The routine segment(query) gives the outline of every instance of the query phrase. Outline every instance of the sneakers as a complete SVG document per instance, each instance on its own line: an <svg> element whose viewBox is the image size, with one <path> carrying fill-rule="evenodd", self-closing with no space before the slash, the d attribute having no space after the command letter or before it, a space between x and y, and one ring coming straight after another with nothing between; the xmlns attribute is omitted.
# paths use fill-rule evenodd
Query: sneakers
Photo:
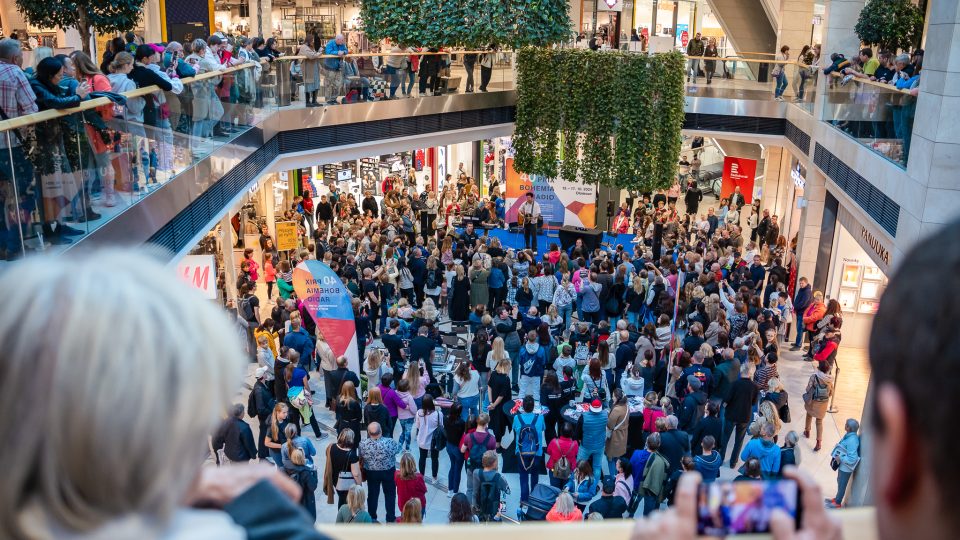
<svg viewBox="0 0 960 540"><path fill-rule="evenodd" d="M829 499L824 499L824 504L826 508L831 509L835 509L840 508L842 507L842 503L837 502L835 498L831 498Z"/></svg>
<svg viewBox="0 0 960 540"><path fill-rule="evenodd" d="M781 97L783 96L776 96L775 99L775 101L782 102L785 100Z"/></svg>

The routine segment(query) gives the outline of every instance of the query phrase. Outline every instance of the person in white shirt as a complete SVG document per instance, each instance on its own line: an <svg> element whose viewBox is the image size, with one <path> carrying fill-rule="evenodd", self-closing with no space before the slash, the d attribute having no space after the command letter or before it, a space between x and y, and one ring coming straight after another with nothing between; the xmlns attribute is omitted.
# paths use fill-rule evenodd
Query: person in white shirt
<svg viewBox="0 0 960 540"><path fill-rule="evenodd" d="M541 215L541 207L535 200L532 192L526 193L526 200L521 206L518 213L524 217L523 230L525 246L527 250L532 250L535 255L537 254L537 224Z"/></svg>

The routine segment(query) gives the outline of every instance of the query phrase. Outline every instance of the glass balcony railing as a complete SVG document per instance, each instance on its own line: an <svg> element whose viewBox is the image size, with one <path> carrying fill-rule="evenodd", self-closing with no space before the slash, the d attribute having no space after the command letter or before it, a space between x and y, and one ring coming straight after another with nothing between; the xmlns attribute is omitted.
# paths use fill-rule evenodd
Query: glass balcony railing
<svg viewBox="0 0 960 540"><path fill-rule="evenodd" d="M822 120L829 123L858 142L901 167L906 167L909 151L917 98L914 94L907 90L899 90L893 85L880 83L861 78L832 75L828 81Z"/></svg>
<svg viewBox="0 0 960 540"><path fill-rule="evenodd" d="M508 51L473 51L409 52L387 53L370 52L350 54L339 57L328 55L279 57L274 61L278 82L277 91L280 107L297 107L328 106L399 99L511 90L515 88L514 54ZM337 70L328 69L335 66L338 59L340 63Z"/></svg>
<svg viewBox="0 0 960 540"><path fill-rule="evenodd" d="M785 101L794 102L808 113L812 113L812 105L816 92L816 73L805 66L799 65L794 61L776 61L771 58L715 57L702 57L687 57L686 94L691 97L704 97L728 99L740 99L770 101L780 97ZM696 69L697 75L695 79L692 75Z"/></svg>
<svg viewBox="0 0 960 540"><path fill-rule="evenodd" d="M14 259L27 252L71 244L101 226L210 154L263 120L276 108L276 100L263 91L264 69L254 64L245 64L180 80L183 91L163 91L153 86L126 92L124 103L116 103L105 97L83 101L79 107L62 110L49 110L0 122L0 197L4 210L0 259Z"/></svg>

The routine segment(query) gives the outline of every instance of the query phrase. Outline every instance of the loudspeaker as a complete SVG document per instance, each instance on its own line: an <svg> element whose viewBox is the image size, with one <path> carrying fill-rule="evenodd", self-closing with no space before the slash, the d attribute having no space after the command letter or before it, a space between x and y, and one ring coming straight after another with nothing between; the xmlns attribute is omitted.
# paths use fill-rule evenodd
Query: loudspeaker
<svg viewBox="0 0 960 540"><path fill-rule="evenodd" d="M577 239L581 239L585 247L590 251L592 251L601 245L603 235L603 231L596 229L588 229L580 227L570 226L563 226L558 230L558 234L562 249L565 251L575 244Z"/></svg>

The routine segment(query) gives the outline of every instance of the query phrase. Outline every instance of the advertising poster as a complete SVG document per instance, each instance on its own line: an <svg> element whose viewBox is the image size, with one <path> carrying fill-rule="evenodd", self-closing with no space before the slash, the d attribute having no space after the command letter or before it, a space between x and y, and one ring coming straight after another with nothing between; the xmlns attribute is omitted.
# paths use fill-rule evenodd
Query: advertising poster
<svg viewBox="0 0 960 540"><path fill-rule="evenodd" d="M753 159L729 156L725 156L724 160L722 177L721 198L729 197L734 191L736 187L740 187L740 190L744 197L746 206L752 203L752 199L757 165L757 161Z"/></svg>
<svg viewBox="0 0 960 540"><path fill-rule="evenodd" d="M276 246L278 251L286 251L296 249L298 245L297 227L295 222L276 222L276 231L277 239Z"/></svg>
<svg viewBox="0 0 960 540"><path fill-rule="evenodd" d="M328 265L316 260L307 260L298 265L293 272L293 285L298 297L303 300L309 313L331 348L335 357L347 356L349 369L358 373L360 368L358 342L350 292Z"/></svg>
<svg viewBox="0 0 960 540"><path fill-rule="evenodd" d="M508 157L505 161L506 177L506 222L515 224L520 206L524 203L527 192L533 191L536 202L540 203L544 226L558 227L566 225L590 228L596 227L596 186L584 184L518 173L513 167L513 158Z"/></svg>

